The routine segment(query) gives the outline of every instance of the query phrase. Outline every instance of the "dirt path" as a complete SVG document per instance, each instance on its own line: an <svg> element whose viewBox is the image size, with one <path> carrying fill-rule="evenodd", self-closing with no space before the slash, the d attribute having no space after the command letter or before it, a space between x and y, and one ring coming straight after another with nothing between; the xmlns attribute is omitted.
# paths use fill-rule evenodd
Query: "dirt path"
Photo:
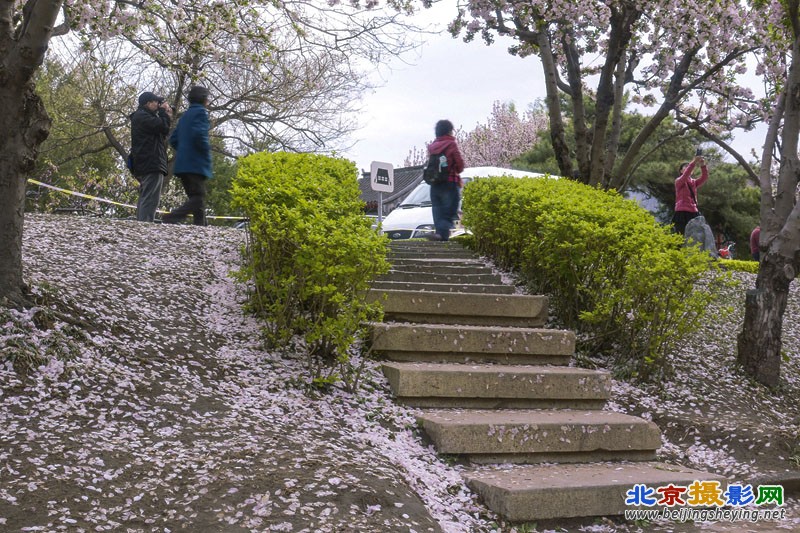
<svg viewBox="0 0 800 533"><path fill-rule="evenodd" d="M73 302L73 314L90 326L76 328L47 312L12 313L0 308L0 349L24 357L32 353L74 352L66 365L54 359L24 380L0 363L0 531L251 532L534 532L535 526L504 527L465 489L457 466L448 466L418 440L413 412L392 404L378 366L368 361L364 388L356 397L336 389L319 401L308 397L300 384L306 379L300 354L265 352L259 341L259 325L241 312L241 297L227 273L236 265L243 232L231 229L157 225L75 217L27 216L24 247L25 274L45 301ZM676 376L667 382L641 387L615 381L614 408L659 420L667 438L660 452L663 458L747 481L761 473L796 472L798 414L795 391L800 390L800 321L785 323L785 388L771 395L750 384L733 366L730 348L717 332L737 330L719 313L675 355ZM797 498L787 501L787 521L753 524L622 524L605 519L551 527L558 531L797 531L800 524ZM790 301L791 316L800 316L799 297ZM730 304L738 310L739 290L730 294Z"/></svg>
<svg viewBox="0 0 800 533"><path fill-rule="evenodd" d="M383 429L381 411L412 422L379 391L356 398L337 391L324 401L312 401L292 384L303 377L301 361L264 352L259 343L258 325L241 312L234 285L226 276L237 258L242 232L228 229L146 225L133 222L50 217L28 217L24 252L27 278L51 284L58 294L75 300L84 319L93 324L92 339L81 344L79 357L63 366L54 361L23 384L7 368L0 371L0 480L0 525L4 531L442 531L479 531L482 522L469 516L477 508L455 472L444 471L431 451L421 448L410 431ZM44 345L63 324L57 323L32 341ZM369 375L373 390L381 379L373 367Z"/></svg>

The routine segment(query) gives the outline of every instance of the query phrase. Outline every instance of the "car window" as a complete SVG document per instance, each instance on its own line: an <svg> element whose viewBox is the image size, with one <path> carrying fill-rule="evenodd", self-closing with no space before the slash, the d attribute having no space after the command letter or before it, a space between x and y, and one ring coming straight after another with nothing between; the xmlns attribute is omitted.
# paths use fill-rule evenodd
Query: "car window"
<svg viewBox="0 0 800 533"><path fill-rule="evenodd" d="M417 206L425 204L429 206L431 202L430 195L430 186L423 182L418 185L401 203L400 206Z"/></svg>
<svg viewBox="0 0 800 533"><path fill-rule="evenodd" d="M422 182L401 202L400 206L412 207L413 206L427 206L431 204L430 193L430 186L426 183ZM470 177L466 177L461 179L465 186L475 178Z"/></svg>

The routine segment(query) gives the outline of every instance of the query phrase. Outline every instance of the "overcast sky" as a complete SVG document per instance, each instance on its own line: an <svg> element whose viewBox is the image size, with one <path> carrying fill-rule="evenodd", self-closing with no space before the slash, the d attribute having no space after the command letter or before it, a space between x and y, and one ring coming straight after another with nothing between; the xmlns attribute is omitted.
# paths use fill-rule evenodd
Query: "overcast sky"
<svg viewBox="0 0 800 533"><path fill-rule="evenodd" d="M486 123L495 101L514 102L521 111L545 94L538 57L522 58L510 56L507 49L513 40L499 38L491 47L478 40L466 44L459 38L455 39L446 33L428 36L419 51L406 57L409 64L394 60L376 81L383 85L365 99L363 112L359 120L363 128L353 134L353 139L358 141L354 148L342 154L355 161L359 169L369 169L371 161L384 161L399 167L412 147L422 148L433 139L433 131L436 121L443 118L451 120L455 126L471 131L479 122ZM439 5L421 13L425 22L435 23L438 19L442 28L455 12L451 1L449 6Z"/></svg>
<svg viewBox="0 0 800 533"><path fill-rule="evenodd" d="M422 148L433 139L433 129L437 119L446 118L469 132L479 123L486 123L495 101L512 102L521 110L546 95L538 57L519 58L508 54L507 47L514 42L510 39L498 37L493 45L487 47L479 38L469 44L445 34L428 36L419 51L408 56L405 64L399 60L391 63L375 81L382 86L366 97L359 121L363 127L352 135L356 145L341 155L356 162L359 169L368 170L372 161L383 161L399 167L412 147ZM423 22L445 26L455 12L453 2L447 1L421 12ZM738 135L732 145L749 159L749 151L755 144L759 151L763 138L763 131Z"/></svg>

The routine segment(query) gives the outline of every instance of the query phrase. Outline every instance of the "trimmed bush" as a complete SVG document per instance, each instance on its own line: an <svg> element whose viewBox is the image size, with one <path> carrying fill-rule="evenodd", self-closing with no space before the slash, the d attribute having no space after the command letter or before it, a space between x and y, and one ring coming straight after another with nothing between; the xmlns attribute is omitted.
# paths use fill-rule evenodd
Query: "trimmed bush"
<svg viewBox="0 0 800 533"><path fill-rule="evenodd" d="M720 267L725 270L732 271L738 271L756 274L758 273L760 263L756 261L732 260L722 259L724 260L720 260Z"/></svg>
<svg viewBox="0 0 800 533"><path fill-rule="evenodd" d="M696 327L715 289L695 289L695 283L713 264L709 255L693 247L685 248L681 237L673 234L633 201L625 200L613 191L605 192L566 179L504 178L479 179L464 189L464 224L473 231L476 249L493 257L501 266L516 270L534 291L550 295L550 309L561 324L578 332L580 351L591 353L605 352L613 355L619 372L646 378L666 369L665 356L680 338Z"/></svg>
<svg viewBox="0 0 800 533"><path fill-rule="evenodd" d="M365 293L376 276L388 271L388 240L371 229L371 221L364 216L357 183L357 169L351 161L312 154L259 153L241 159L232 187L232 201L235 208L241 208L250 220L244 265L239 274L240 279L251 282L248 308L266 320L265 334L270 344L276 346L286 342L295 335L302 335L309 350L309 363L319 383L328 383L338 377L329 369L338 368L344 380L352 374L347 351L361 332L364 323L381 318L380 305L365 303Z"/></svg>

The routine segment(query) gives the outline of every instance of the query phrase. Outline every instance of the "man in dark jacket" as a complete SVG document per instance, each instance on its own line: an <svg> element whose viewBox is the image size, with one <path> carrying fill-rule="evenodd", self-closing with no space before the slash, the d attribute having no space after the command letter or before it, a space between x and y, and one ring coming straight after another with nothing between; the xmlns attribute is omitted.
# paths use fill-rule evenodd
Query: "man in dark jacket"
<svg viewBox="0 0 800 533"><path fill-rule="evenodd" d="M169 140L171 145L176 151L173 173L180 179L188 198L184 204L161 218L164 223L178 223L191 214L195 225L205 225L205 207L206 181L212 177L211 149L209 139L210 124L206 106L209 96L208 88L200 86L193 86L188 95L189 107L181 117Z"/></svg>
<svg viewBox="0 0 800 533"><path fill-rule="evenodd" d="M172 110L163 98L151 92L143 92L138 99L139 106L131 116L131 145L132 171L139 184L139 198L137 204L137 220L142 221L153 222L160 198L163 180L167 172L166 140L171 124Z"/></svg>

